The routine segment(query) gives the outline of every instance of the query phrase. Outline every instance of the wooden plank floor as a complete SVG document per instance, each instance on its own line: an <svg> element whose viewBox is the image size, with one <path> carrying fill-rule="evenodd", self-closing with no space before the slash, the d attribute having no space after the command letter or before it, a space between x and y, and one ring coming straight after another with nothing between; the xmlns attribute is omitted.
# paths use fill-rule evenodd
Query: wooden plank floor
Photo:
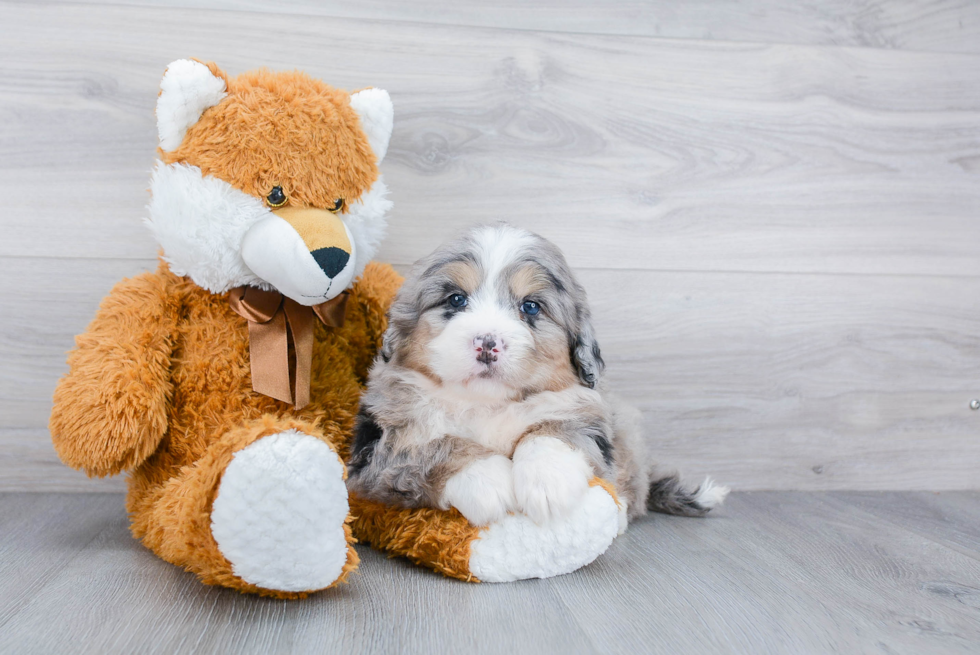
<svg viewBox="0 0 980 655"><path fill-rule="evenodd" d="M362 567L349 585L296 603L263 599L200 585L195 578L156 558L129 536L121 494L0 494L0 652L268 653L272 652L411 653L785 653L975 653L980 651L980 492L756 492L734 494L722 512L703 520L653 516L635 524L596 563L574 574L543 581L473 585L452 581L361 547Z"/></svg>

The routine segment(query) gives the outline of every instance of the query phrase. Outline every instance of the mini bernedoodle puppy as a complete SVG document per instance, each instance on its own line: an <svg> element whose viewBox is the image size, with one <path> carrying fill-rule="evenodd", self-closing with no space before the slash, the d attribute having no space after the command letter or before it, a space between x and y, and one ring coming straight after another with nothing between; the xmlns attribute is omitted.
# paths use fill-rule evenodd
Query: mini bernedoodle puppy
<svg viewBox="0 0 980 655"><path fill-rule="evenodd" d="M399 506L457 508L472 525L485 526L511 512L522 512L539 524L562 517L582 499L594 474L613 483L632 520L649 510L700 517L722 502L729 489L706 482L693 492L683 490L676 475L659 478L639 428L639 413L606 394L601 378L604 364L594 335L585 293L557 247L539 235L504 224L474 228L418 262L393 302L381 353L373 365L362 401L349 466L349 489L364 497Z"/></svg>

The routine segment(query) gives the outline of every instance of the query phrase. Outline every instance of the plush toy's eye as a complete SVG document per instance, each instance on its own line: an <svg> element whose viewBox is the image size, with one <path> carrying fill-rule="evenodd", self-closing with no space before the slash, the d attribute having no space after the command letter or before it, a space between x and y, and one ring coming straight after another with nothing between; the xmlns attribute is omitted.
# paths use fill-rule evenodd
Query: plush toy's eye
<svg viewBox="0 0 980 655"><path fill-rule="evenodd" d="M448 298L448 302L450 306L456 308L460 308L464 307L467 303L467 296L463 294L453 294Z"/></svg>
<svg viewBox="0 0 980 655"><path fill-rule="evenodd" d="M277 185L273 187L271 191L266 198L268 205L275 208L284 205L287 201L287 197L282 188L283 187Z"/></svg>
<svg viewBox="0 0 980 655"><path fill-rule="evenodd" d="M344 199L340 199L336 200L334 206L328 210L333 213L337 213L344 209L345 203Z"/></svg>
<svg viewBox="0 0 980 655"><path fill-rule="evenodd" d="M527 300L522 303L520 308L521 312L527 315L532 316L537 315L540 311L540 305L534 301Z"/></svg>

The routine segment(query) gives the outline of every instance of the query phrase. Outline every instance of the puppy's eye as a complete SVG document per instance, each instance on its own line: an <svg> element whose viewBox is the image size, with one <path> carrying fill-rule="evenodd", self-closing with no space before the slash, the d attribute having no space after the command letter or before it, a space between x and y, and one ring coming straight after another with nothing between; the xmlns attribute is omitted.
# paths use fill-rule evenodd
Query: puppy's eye
<svg viewBox="0 0 980 655"><path fill-rule="evenodd" d="M344 209L345 205L345 201L341 198L336 200L334 206L328 209L330 212L335 213L339 212Z"/></svg>
<svg viewBox="0 0 980 655"><path fill-rule="evenodd" d="M540 311L540 306L537 302L528 300L523 302L520 308L521 312L527 315L532 316L537 315Z"/></svg>
<svg viewBox="0 0 980 655"><path fill-rule="evenodd" d="M460 308L464 307L467 303L467 299L466 295L462 294L453 294L448 298L448 302L450 306L456 308Z"/></svg>
<svg viewBox="0 0 980 655"><path fill-rule="evenodd" d="M276 208L280 207L287 202L287 197L282 188L283 187L277 185L273 187L269 194L267 195L266 200L267 204L271 207Z"/></svg>

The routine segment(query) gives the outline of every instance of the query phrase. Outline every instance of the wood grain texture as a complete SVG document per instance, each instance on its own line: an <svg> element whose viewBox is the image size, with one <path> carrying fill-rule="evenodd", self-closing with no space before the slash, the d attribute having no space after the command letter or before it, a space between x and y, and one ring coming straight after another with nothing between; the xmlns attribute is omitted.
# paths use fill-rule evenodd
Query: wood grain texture
<svg viewBox="0 0 980 655"><path fill-rule="evenodd" d="M889 521L923 537L937 541L945 546L967 554L973 553L980 542L980 505L971 494L947 493L915 494L903 496L900 503L891 495L868 492L837 492L833 497L849 505L854 506L883 520Z"/></svg>
<svg viewBox="0 0 980 655"><path fill-rule="evenodd" d="M980 6L968 0L903 0L884 2L877 0L827 0L803 3L776 0L672 2L668 0L597 2L593 0L511 0L489 3L478 0L463 0L449 3L439 0L425 0L401 3L384 0L361 0L355 3L332 0L287 0L272 4L255 0L207 0L196 2L185 0L123 0L117 4L145 6L176 6L338 18L406 21L461 26L495 27L509 29L661 37L665 38L847 46L980 53Z"/></svg>
<svg viewBox="0 0 980 655"><path fill-rule="evenodd" d="M345 88L379 85L391 91L398 116L385 171L397 207L381 259L408 264L464 224L507 218L552 236L577 266L685 270L980 275L976 244L980 239L980 56L861 49L689 41L552 33L235 12L134 7L10 5L1 34L0 102L3 107L0 191L7 200L0 255L142 258L155 254L140 223L155 141L153 106L162 69L175 57L193 55L218 61L233 73L264 64L274 68L302 67Z"/></svg>
<svg viewBox="0 0 980 655"><path fill-rule="evenodd" d="M572 615L586 627L593 642L606 644L608 652L737 652L741 653L872 652L968 652L979 643L975 581L980 569L975 552L957 552L912 533L914 522L893 525L877 519L830 494L782 493L736 494L722 516L701 523L656 517L653 525L638 523L592 566L577 574L553 580ZM972 518L954 511L931 517L944 531ZM896 507L922 494L873 494L881 505ZM947 508L941 499L936 508Z"/></svg>
<svg viewBox="0 0 980 655"><path fill-rule="evenodd" d="M254 3L212 0L205 10L176 3L78 4L5 2L0 44L0 313L0 490L119 490L122 480L91 481L58 465L46 432L51 393L64 368L64 355L115 281L155 265L156 249L141 222L155 144L153 105L165 63L186 55L217 60L233 74L253 67L302 68L344 88L378 85L393 93L397 124L384 170L396 207L380 258L403 268L465 224L505 218L548 235L564 249L590 291L612 388L640 406L661 460L693 478L708 473L744 489L947 489L980 487L980 413L967 409L980 390L980 58L975 51L977 5L959 2L682 3L601 5L498 5L370 2L348 4L293 2L268 12Z"/></svg>
<svg viewBox="0 0 980 655"><path fill-rule="evenodd" d="M472 585L448 579L361 547L362 565L350 584L297 603L256 598L208 587L149 553L128 535L121 495L9 494L0 496L0 651L21 653L78 652L216 653L327 652L607 653L664 652L824 653L829 652L974 653L980 644L980 538L967 539L980 494L879 493L859 495L784 492L734 494L722 512L703 520L653 516L637 522L595 563L576 573L548 580Z"/></svg>
<svg viewBox="0 0 980 655"><path fill-rule="evenodd" d="M0 280L22 279L27 284L7 284L0 287L0 310L5 318L0 327L0 351L6 358L0 373L0 415L3 428L47 428L55 382L65 373L67 352L74 346L74 336L83 332L93 318L101 300L119 280L156 268L156 259L135 260L0 258Z"/></svg>
<svg viewBox="0 0 980 655"><path fill-rule="evenodd" d="M589 271L584 280L591 297L611 388L644 410L645 429L661 461L691 476L715 475L744 489L963 489L980 485L980 416L967 405L980 386L980 280L906 277L778 275L632 272L632 280L617 271ZM644 310L632 312L637 295L643 299Z"/></svg>
<svg viewBox="0 0 980 655"><path fill-rule="evenodd" d="M127 488L123 476L101 479L87 477L83 472L70 469L60 461L52 445L50 435L46 428L27 429L1 428L0 433L0 492L11 491L84 492L88 493L122 491Z"/></svg>

